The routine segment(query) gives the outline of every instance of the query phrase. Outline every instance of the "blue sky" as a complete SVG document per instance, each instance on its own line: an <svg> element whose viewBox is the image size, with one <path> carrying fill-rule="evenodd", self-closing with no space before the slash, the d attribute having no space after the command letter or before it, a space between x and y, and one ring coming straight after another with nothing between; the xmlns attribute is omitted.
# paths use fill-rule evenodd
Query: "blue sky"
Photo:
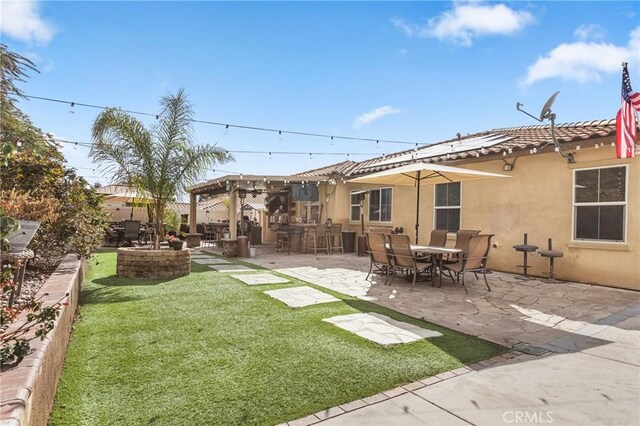
<svg viewBox="0 0 640 426"><path fill-rule="evenodd" d="M621 61L628 61L634 89L640 89L640 8L638 2L240 2L3 2L0 23L1 39L9 48L33 59L41 70L22 86L26 94L155 113L159 97L184 87L193 102L197 118L225 123L348 136L430 143L469 133L495 128L537 124L514 108L518 100L535 115L553 91L561 91L554 107L559 123L613 118L620 105ZM350 153L349 159L358 160L413 147L404 145L323 139L243 130L196 124L196 143L216 143L229 150ZM90 143L90 128L98 110L32 100L19 103L39 128L65 139ZM235 154L236 161L219 169L246 174L289 174L345 160L347 155L293 155ZM109 183L88 159L88 148L64 145L67 161L91 182ZM208 179L226 173L208 171Z"/></svg>

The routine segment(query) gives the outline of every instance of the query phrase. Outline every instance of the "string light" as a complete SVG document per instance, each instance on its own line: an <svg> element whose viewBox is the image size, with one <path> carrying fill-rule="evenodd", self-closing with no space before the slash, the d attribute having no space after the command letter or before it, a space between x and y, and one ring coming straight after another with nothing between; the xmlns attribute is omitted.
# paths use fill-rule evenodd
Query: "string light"
<svg viewBox="0 0 640 426"><path fill-rule="evenodd" d="M310 155L318 156L322 155L327 156L347 156L351 155L358 156L370 156L377 157L381 154L372 152L353 152L349 153L343 152L311 152L313 153L298 151L270 151L248 150L225 150L225 154L247 154L268 155L271 160L273 155ZM95 144L88 142L78 142L57 138L52 138L59 143L71 144L83 147L91 147Z"/></svg>
<svg viewBox="0 0 640 426"><path fill-rule="evenodd" d="M418 143L408 141L355 137L331 135L322 133L306 132L290 130L284 130L273 128L217 122L208 120L192 119L191 121L195 123L219 126L224 126L226 136L230 128L234 128L247 130L271 132L281 132L281 134L286 134L311 137L330 138L332 142L336 139L355 141L371 142L412 145L418 146ZM22 94L25 98L57 103L61 103L69 105L72 107L83 107L103 110L109 108L107 107L93 104L81 103L73 101L32 95ZM131 110L123 110L123 112L136 115L140 115L159 118L158 114ZM4 91L2 93L14 93Z"/></svg>

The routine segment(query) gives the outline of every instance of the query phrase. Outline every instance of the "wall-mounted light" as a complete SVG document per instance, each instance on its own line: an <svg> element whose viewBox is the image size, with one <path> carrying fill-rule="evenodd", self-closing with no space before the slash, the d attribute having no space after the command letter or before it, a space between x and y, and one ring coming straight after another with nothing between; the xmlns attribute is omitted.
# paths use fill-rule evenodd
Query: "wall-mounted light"
<svg viewBox="0 0 640 426"><path fill-rule="evenodd" d="M503 167L503 171L510 172L512 171L515 165L515 163L518 157L517 158L516 156L510 164L507 160L503 159L501 160L504 162Z"/></svg>

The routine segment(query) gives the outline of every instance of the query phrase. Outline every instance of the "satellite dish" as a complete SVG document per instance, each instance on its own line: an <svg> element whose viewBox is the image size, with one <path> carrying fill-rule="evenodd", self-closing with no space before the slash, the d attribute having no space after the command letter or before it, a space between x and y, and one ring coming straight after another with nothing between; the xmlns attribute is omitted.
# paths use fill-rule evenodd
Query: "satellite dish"
<svg viewBox="0 0 640 426"><path fill-rule="evenodd" d="M559 91L557 91L550 97L544 105L541 111L539 120L542 121L548 118L551 112L551 108L556 98L559 93Z"/></svg>

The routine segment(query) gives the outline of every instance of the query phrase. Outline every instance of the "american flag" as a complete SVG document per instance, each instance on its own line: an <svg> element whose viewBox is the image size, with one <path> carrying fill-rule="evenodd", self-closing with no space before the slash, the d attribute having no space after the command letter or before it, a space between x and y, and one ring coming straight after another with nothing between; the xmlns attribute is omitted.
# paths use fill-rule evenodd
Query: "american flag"
<svg viewBox="0 0 640 426"><path fill-rule="evenodd" d="M622 105L616 116L616 152L617 158L633 158L635 155L635 148L637 137L636 112L640 110L640 93L633 92L626 62L623 65L621 96L622 94Z"/></svg>

